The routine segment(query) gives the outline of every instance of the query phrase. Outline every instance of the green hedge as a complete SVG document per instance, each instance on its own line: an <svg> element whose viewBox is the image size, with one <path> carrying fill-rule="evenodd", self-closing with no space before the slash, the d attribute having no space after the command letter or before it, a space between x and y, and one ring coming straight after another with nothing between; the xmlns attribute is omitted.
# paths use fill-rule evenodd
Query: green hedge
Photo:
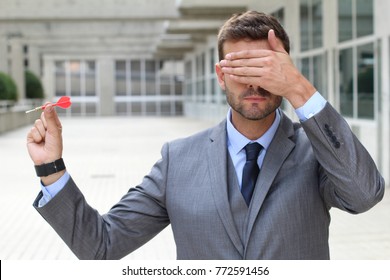
<svg viewBox="0 0 390 280"><path fill-rule="evenodd" d="M40 99L44 98L44 93L42 84L40 80L35 74L28 70L26 71L25 72L25 79L26 97L29 98L40 98Z"/></svg>
<svg viewBox="0 0 390 280"><path fill-rule="evenodd" d="M8 75L4 73L0 72L0 100L10 100L17 101L17 88L15 83L12 78Z"/></svg>

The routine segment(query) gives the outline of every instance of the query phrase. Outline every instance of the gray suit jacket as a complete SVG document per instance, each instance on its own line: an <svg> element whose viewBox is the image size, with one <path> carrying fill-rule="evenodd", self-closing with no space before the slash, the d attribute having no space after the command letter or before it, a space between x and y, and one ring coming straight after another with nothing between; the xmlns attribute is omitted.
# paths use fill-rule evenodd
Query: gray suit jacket
<svg viewBox="0 0 390 280"><path fill-rule="evenodd" d="M227 166L226 120L214 127L190 137L165 144L162 149L162 157L153 167L149 175L145 176L141 184L132 189L105 215L101 215L87 204L82 194L71 178L60 193L42 208L36 207L40 194L34 204L39 213L46 219L78 257L82 259L119 259L136 249L155 236L167 225L171 223L177 248L177 259L330 259L328 242L330 217L329 208L336 207L354 214L366 211L382 199L384 192L384 181L369 154L352 133L347 123L328 103L322 111L302 124L293 124L289 118L283 115L278 129L265 157L247 215L247 234L243 239L236 228L228 197Z"/></svg>

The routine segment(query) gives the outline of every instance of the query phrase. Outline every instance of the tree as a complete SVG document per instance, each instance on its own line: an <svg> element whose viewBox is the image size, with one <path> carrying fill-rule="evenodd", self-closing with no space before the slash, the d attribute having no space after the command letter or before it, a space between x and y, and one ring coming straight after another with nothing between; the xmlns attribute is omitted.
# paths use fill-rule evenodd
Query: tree
<svg viewBox="0 0 390 280"><path fill-rule="evenodd" d="M0 100L6 100L17 101L17 88L15 83L13 79L8 75L4 73L0 72Z"/></svg>
<svg viewBox="0 0 390 280"><path fill-rule="evenodd" d="M36 98L43 99L44 97L44 93L42 84L40 80L35 74L28 70L26 70L25 73L25 84L26 94L26 98Z"/></svg>

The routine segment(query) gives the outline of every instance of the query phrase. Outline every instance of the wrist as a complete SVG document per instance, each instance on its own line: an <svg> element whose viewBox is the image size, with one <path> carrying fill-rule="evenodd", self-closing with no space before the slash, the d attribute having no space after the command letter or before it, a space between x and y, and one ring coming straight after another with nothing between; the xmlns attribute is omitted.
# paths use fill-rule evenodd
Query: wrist
<svg viewBox="0 0 390 280"><path fill-rule="evenodd" d="M56 182L57 181L65 174L66 170L63 170L56 173L52 174L48 176L42 177L40 177L41 181L44 186L48 186Z"/></svg>
<svg viewBox="0 0 390 280"><path fill-rule="evenodd" d="M296 89L291 91L291 93L286 98L289 102L294 108L295 109L297 109L303 106L317 91L315 87L305 79L304 78L304 82L297 84Z"/></svg>

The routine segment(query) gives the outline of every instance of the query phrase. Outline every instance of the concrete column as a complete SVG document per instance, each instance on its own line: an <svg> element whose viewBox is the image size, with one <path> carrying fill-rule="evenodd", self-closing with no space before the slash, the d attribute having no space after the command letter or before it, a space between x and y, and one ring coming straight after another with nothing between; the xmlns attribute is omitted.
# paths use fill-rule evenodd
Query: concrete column
<svg viewBox="0 0 390 280"><path fill-rule="evenodd" d="M97 62L97 75L98 83L97 94L100 99L99 105L100 107L99 111L102 116L110 116L115 114L115 104L114 100L115 92L115 82L114 78L115 72L114 65L114 61L112 57L101 57Z"/></svg>
<svg viewBox="0 0 390 280"><path fill-rule="evenodd" d="M4 36L0 36L0 72L7 73L8 73L8 55L7 38Z"/></svg>
<svg viewBox="0 0 390 280"><path fill-rule="evenodd" d="M337 0L329 0L327 1L323 1L323 28L324 36L323 45L327 52L325 59L326 59L327 71L326 75L327 87L327 99L335 108L339 108L338 99L336 95L335 88L335 73L337 73L335 65L335 49L337 45L338 35L338 29Z"/></svg>
<svg viewBox="0 0 390 280"><path fill-rule="evenodd" d="M18 38L14 38L10 40L11 46L11 73L10 73L15 82L17 86L18 94L18 98L19 100L24 99L26 98L25 89L24 57L22 41Z"/></svg>
<svg viewBox="0 0 390 280"><path fill-rule="evenodd" d="M382 174L386 181L390 180L390 145L389 141L390 137L390 88L389 81L385 77L389 75L390 71L390 55L390 44L388 36L384 36L381 41L381 61L382 59L381 68L381 72L383 76L381 79L381 89L379 102L380 110L378 116L379 125L378 126L378 150L379 160L378 164L380 168Z"/></svg>
<svg viewBox="0 0 390 280"><path fill-rule="evenodd" d="M390 179L390 145L389 141L390 137L390 84L388 79L390 71L390 33L387 22L388 16L388 11L390 8L390 1L386 0L376 0L374 3L375 24L376 34L380 40L381 43L380 50L381 67L380 72L382 76L380 80L381 82L380 88L381 92L379 93L380 99L378 100L380 109L378 116L378 150L379 160L378 164L381 172L387 184L387 186Z"/></svg>
<svg viewBox="0 0 390 280"><path fill-rule="evenodd" d="M38 77L42 76L41 75L41 69L40 62L39 51L37 47L33 45L29 45L28 48L28 56L29 64L28 69L32 72Z"/></svg>
<svg viewBox="0 0 390 280"><path fill-rule="evenodd" d="M285 1L284 12L285 10L285 21L284 28L285 28L290 40L290 55L294 61L295 65L298 65L297 57L300 52L300 30L299 9L299 0ZM286 100L287 107L285 105L285 111L289 117L293 119L294 121L298 121L298 118L292 105Z"/></svg>
<svg viewBox="0 0 390 280"><path fill-rule="evenodd" d="M55 96L55 68L54 61L52 58L48 57L44 57L43 60L43 77L42 81L44 89L45 99L48 100L52 100Z"/></svg>

